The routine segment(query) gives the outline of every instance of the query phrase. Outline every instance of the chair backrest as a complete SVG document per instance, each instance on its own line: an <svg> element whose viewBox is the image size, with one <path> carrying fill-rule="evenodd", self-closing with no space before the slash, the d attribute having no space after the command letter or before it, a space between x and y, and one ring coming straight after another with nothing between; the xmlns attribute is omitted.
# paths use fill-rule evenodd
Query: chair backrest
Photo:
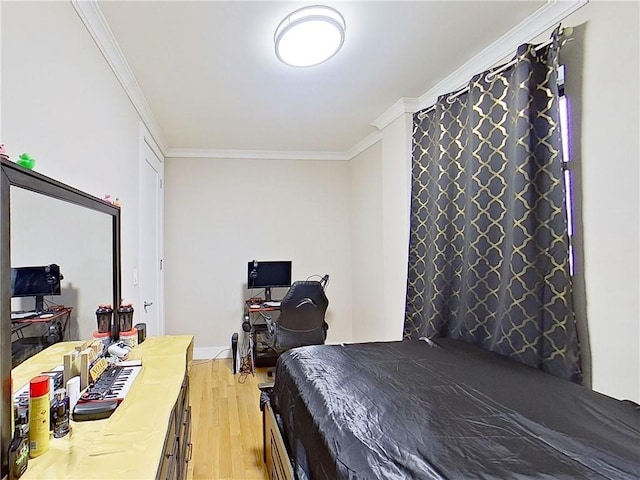
<svg viewBox="0 0 640 480"><path fill-rule="evenodd" d="M326 338L327 325L324 320L328 305L328 301L321 283L317 281L295 281L281 302L280 308L281 312L274 326L273 348L281 352L300 346L323 344Z"/></svg>

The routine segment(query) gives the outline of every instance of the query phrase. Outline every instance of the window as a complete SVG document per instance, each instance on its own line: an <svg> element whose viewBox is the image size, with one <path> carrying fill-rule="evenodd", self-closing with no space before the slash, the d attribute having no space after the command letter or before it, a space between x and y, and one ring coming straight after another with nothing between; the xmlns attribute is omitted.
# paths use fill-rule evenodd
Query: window
<svg viewBox="0 0 640 480"><path fill-rule="evenodd" d="M570 116L570 106L568 97L565 94L565 66L561 65L558 69L559 105L560 127L562 150L563 174L564 180L568 235L569 239L569 267L571 276L573 276L575 271L574 246L573 247L574 230L573 173L571 169Z"/></svg>

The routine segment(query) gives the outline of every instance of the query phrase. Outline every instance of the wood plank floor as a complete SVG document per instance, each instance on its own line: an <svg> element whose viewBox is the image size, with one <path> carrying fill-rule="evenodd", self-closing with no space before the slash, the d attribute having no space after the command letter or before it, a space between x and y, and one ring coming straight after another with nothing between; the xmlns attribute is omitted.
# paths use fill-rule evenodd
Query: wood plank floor
<svg viewBox="0 0 640 480"><path fill-rule="evenodd" d="M193 456L189 466L188 478L207 480L262 480L268 478L263 461L262 430L262 418L259 406L259 396L258 383L268 381L265 369L257 369L256 375L233 375L231 359L192 361L190 376L190 398L192 409L192 432Z"/></svg>

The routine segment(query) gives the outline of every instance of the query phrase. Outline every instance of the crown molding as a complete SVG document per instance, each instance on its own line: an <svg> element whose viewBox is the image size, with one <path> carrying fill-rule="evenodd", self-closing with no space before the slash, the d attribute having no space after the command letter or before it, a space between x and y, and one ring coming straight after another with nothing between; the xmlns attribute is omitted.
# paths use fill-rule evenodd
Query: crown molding
<svg viewBox="0 0 640 480"><path fill-rule="evenodd" d="M128 96L143 122L160 149L164 153L166 149L166 143L164 135L134 75L111 30L96 0L71 0L72 5L78 15L101 52Z"/></svg>
<svg viewBox="0 0 640 480"><path fill-rule="evenodd" d="M418 109L419 104L418 99L409 97L402 97L397 101L375 120L370 124L380 130L382 130L400 116L406 113L415 113Z"/></svg>
<svg viewBox="0 0 640 480"><path fill-rule="evenodd" d="M387 126L404 113L414 113L436 103L438 96L454 91L467 83L472 76L495 65L511 55L519 45L528 42L556 25L570 14L587 4L589 0L548 0L548 2L497 40L419 97L418 99L409 99L401 98L371 124L381 130Z"/></svg>
<svg viewBox="0 0 640 480"><path fill-rule="evenodd" d="M345 161L350 159L345 152L300 151L278 151L256 150L223 150L183 148L181 149L167 149L165 152L165 158L199 158L222 159L245 159L268 160L309 160L332 161Z"/></svg>
<svg viewBox="0 0 640 480"><path fill-rule="evenodd" d="M378 142L382 140L382 132L378 130L373 132L359 142L346 152L346 156L348 160L350 160L364 151Z"/></svg>

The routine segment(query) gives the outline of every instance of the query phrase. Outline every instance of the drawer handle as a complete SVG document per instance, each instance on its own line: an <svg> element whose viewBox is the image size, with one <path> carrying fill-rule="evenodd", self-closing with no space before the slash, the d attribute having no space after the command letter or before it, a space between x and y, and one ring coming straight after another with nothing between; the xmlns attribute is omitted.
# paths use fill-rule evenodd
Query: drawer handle
<svg viewBox="0 0 640 480"><path fill-rule="evenodd" d="M193 449L193 445L190 441L190 443L188 443L188 454L186 460L187 464L192 458Z"/></svg>

